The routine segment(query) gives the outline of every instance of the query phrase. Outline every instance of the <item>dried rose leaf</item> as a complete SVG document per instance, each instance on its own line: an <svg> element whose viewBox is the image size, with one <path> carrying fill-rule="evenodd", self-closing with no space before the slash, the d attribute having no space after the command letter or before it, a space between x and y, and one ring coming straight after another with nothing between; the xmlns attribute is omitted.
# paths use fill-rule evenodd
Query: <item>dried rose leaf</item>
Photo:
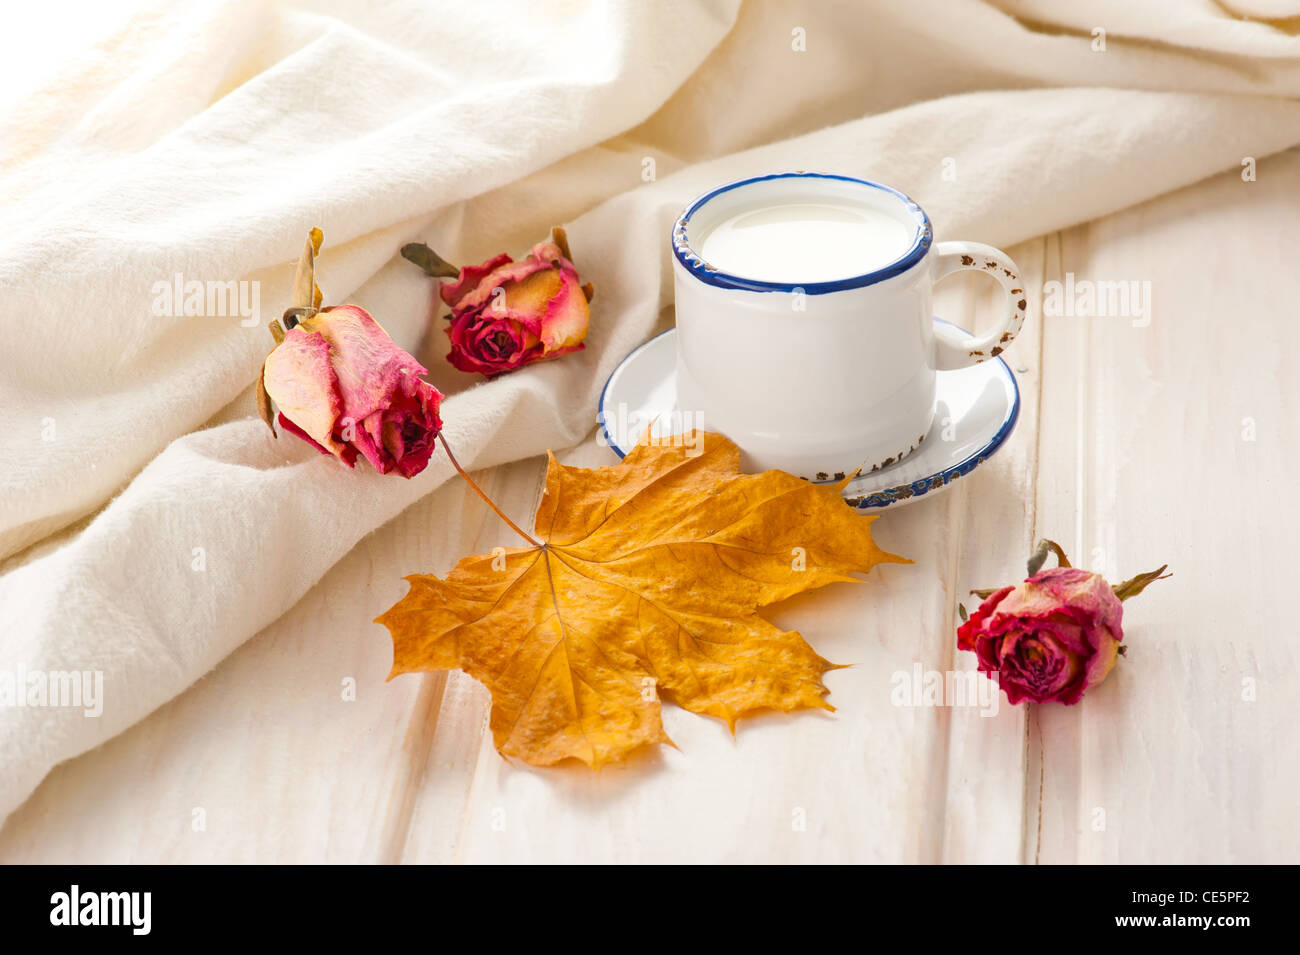
<svg viewBox="0 0 1300 955"><path fill-rule="evenodd" d="M1141 593L1149 584L1173 575L1164 573L1168 565L1166 564L1155 570L1137 575L1113 587L1113 591L1118 598L1123 601Z"/></svg>
<svg viewBox="0 0 1300 955"><path fill-rule="evenodd" d="M318 228L313 228L305 241L304 249L296 268L292 296L292 306L296 308L319 308L323 299L321 291L314 281L314 258L319 252L323 239L323 232Z"/></svg>
<svg viewBox="0 0 1300 955"><path fill-rule="evenodd" d="M458 267L447 262L426 244L417 242L404 245L400 251L401 256L421 268L429 277L456 278L460 271Z"/></svg>
<svg viewBox="0 0 1300 955"><path fill-rule="evenodd" d="M278 438L274 425L274 415L269 396L266 391L264 383L264 365L256 381L256 399L260 417L267 425L273 435Z"/></svg>

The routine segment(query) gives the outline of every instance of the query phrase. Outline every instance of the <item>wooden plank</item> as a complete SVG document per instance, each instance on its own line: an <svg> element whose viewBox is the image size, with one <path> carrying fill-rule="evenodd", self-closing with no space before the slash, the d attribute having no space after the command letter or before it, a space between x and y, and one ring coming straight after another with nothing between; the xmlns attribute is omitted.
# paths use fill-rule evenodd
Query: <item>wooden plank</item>
<svg viewBox="0 0 1300 955"><path fill-rule="evenodd" d="M1006 250L1019 265L1030 308L1023 330L1005 357L1017 376L1022 405L1015 435L989 463L970 477L967 486L951 492L963 496L949 518L949 564L940 580L949 615L946 626L948 662L944 665L960 672L976 670L975 655L955 650L958 601L972 611L979 601L969 590L1000 585L1022 569L1025 556L1032 548L1037 457L1038 406L1041 364L1041 316L1038 308L1048 242L1038 239ZM1023 707L1009 706L999 691L996 709L970 706L951 708L943 791L946 799L936 812L944 830L943 863L1013 863L1023 860L1026 714ZM981 296L967 295L963 300L987 321L1002 294L996 288L983 288Z"/></svg>
<svg viewBox="0 0 1300 955"><path fill-rule="evenodd" d="M1038 531L1059 540L1079 564L1119 578L1169 562L1175 574L1126 606L1127 659L1081 706L1037 706L1031 753L1042 760L1042 834L1033 854L1043 862L1293 862L1300 850L1292 797L1300 777L1300 754L1290 730L1297 657L1286 601L1294 574L1288 555L1300 516L1293 475L1298 472L1295 314L1300 285L1294 251L1300 241L1300 158L1293 151L1260 163L1257 183L1226 174L1062 235L1059 279L1150 281L1152 317L1048 317L1045 330Z"/></svg>

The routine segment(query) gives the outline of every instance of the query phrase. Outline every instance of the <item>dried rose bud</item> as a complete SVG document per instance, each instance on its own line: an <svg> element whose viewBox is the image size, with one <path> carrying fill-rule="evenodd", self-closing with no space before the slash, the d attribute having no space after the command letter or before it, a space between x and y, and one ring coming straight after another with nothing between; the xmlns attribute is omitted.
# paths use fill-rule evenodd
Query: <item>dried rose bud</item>
<svg viewBox="0 0 1300 955"><path fill-rule="evenodd" d="M312 277L314 256L320 246L320 230L312 230L295 285L295 307L286 312L287 333L276 323L273 330L279 342L266 360L259 382L259 405L266 423L271 424L269 399L278 407L280 426L352 467L359 453L381 473L396 472L409 478L425 469L442 425L438 412L443 395L420 377L428 370L395 343L366 310L352 304L319 309L320 296Z"/></svg>
<svg viewBox="0 0 1300 955"><path fill-rule="evenodd" d="M1045 540L1030 563L1031 575L1021 583L988 593L979 608L957 629L957 648L977 653L979 670L998 680L1010 703L1056 701L1071 705L1108 676L1122 651L1122 600L1141 592L1151 582L1161 578L1165 567L1113 587L1100 575L1070 566L1058 544ZM1055 551L1063 566L1038 571L1049 548Z"/></svg>
<svg viewBox="0 0 1300 955"><path fill-rule="evenodd" d="M402 254L436 276L454 276L454 280L439 282L439 296L451 309L447 331L452 346L447 360L459 370L495 376L538 361L548 360L582 349L587 332L592 285L583 286L571 260L564 231L556 227L552 241L536 244L527 257L517 263L503 253L479 265L451 268L422 244L407 245Z"/></svg>

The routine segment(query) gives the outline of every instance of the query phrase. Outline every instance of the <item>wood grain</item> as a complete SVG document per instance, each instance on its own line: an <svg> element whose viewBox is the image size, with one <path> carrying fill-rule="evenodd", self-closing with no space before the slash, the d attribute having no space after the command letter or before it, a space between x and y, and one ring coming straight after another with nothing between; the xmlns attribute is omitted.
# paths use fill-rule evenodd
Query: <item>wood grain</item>
<svg viewBox="0 0 1300 955"><path fill-rule="evenodd" d="M1037 854L1042 862L1292 862L1300 849L1295 814L1281 809L1300 775L1300 762L1289 732L1296 675L1295 627L1285 611L1294 573L1287 557L1300 517L1293 476L1298 470L1295 318L1300 281L1294 253L1300 234L1300 156L1291 151L1262 164L1256 183L1231 173L1061 235L1056 269L1080 279L1134 279L1152 282L1151 324L1124 317L1047 318L1037 531L1059 540L1080 564L1122 578L1169 562L1175 574L1125 606L1128 655L1111 678L1079 707L1041 707L1035 715L1042 742L1044 826Z"/></svg>

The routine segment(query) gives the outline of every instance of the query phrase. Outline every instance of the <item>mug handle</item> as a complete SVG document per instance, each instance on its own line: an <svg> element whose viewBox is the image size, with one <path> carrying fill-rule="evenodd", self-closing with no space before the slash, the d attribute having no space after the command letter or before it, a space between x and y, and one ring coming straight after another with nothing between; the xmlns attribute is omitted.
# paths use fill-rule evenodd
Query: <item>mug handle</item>
<svg viewBox="0 0 1300 955"><path fill-rule="evenodd" d="M989 245L963 241L944 241L935 244L936 260L934 283L957 271L972 270L985 272L995 278L1006 292L1008 304L1007 315L1000 325L985 335L977 337L943 324L935 324L936 350L936 369L953 370L982 362L999 355L1021 330L1025 317L1027 300L1016 264L1003 252Z"/></svg>

